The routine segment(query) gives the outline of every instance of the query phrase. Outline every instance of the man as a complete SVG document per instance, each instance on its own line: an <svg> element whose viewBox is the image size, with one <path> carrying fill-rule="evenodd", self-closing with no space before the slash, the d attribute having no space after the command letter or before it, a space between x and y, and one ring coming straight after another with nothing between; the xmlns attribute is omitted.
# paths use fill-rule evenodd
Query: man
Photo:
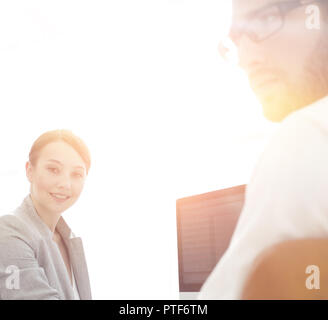
<svg viewBox="0 0 328 320"><path fill-rule="evenodd" d="M245 204L229 247L203 286L199 295L199 299L240 299L245 296L243 292L244 286L260 254L280 243L297 239L318 238L328 238L328 46L327 25L328 1L248 0L233 0L233 16L230 37L237 49L240 65L248 75L250 85L262 104L264 116L274 122L281 122L281 126L262 154L246 190ZM304 271L304 284L306 279L305 266Z"/></svg>

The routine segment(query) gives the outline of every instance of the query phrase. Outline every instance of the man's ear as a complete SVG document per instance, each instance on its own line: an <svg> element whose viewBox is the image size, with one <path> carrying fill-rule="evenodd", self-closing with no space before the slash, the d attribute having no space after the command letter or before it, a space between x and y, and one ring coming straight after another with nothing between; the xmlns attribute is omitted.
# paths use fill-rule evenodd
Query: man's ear
<svg viewBox="0 0 328 320"><path fill-rule="evenodd" d="M26 171L26 175L30 183L32 182L32 164L28 161L27 160L25 167Z"/></svg>

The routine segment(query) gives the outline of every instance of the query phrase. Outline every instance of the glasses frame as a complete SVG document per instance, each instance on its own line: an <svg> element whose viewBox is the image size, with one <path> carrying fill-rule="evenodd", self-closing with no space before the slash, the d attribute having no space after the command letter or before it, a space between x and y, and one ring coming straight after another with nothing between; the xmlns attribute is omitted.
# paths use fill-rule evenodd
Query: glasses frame
<svg viewBox="0 0 328 320"><path fill-rule="evenodd" d="M246 20L250 20L254 18L270 8L276 7L277 8L281 18L281 23L279 27L263 37L259 37L256 33L249 32L246 28L242 26L239 28L234 28L233 26L230 28L229 37L236 46L239 42L243 35L247 35L248 38L257 43L261 42L269 38L283 28L285 24L286 16L289 12L299 7L313 3L324 1L322 0L292 0L287 2L277 2L269 4L261 8L254 11L247 15ZM244 25L248 22L246 22L242 25Z"/></svg>

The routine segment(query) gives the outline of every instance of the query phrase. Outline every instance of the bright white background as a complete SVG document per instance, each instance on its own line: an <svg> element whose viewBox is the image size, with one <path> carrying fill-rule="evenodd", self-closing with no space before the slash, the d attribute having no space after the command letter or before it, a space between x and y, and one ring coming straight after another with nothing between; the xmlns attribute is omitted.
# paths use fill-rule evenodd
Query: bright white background
<svg viewBox="0 0 328 320"><path fill-rule="evenodd" d="M235 67L225 65L219 56L217 49L220 38L228 28L230 15L230 1L204 0L154 0L24 1L8 0L0 2L0 195L0 214L5 214L17 207L28 192L29 186L25 177L24 165L33 141L42 133L49 130L64 128L70 129L86 141L92 154L92 167L84 190L76 205L63 214L75 234L82 237L86 254L94 299L178 299L178 278L175 201L179 198L248 182L257 159L275 126L264 119L259 105L251 93L244 75Z"/></svg>

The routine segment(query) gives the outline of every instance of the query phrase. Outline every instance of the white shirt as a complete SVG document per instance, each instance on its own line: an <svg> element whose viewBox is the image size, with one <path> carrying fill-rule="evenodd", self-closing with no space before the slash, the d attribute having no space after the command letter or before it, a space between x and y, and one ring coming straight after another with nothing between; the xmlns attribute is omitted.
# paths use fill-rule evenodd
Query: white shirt
<svg viewBox="0 0 328 320"><path fill-rule="evenodd" d="M203 286L199 295L198 299L240 299L243 287L255 258L265 249L277 243L290 239L328 237L328 96L315 103L292 113L283 120L280 127L271 140L262 154L246 189L245 203L238 222L229 247Z"/></svg>

